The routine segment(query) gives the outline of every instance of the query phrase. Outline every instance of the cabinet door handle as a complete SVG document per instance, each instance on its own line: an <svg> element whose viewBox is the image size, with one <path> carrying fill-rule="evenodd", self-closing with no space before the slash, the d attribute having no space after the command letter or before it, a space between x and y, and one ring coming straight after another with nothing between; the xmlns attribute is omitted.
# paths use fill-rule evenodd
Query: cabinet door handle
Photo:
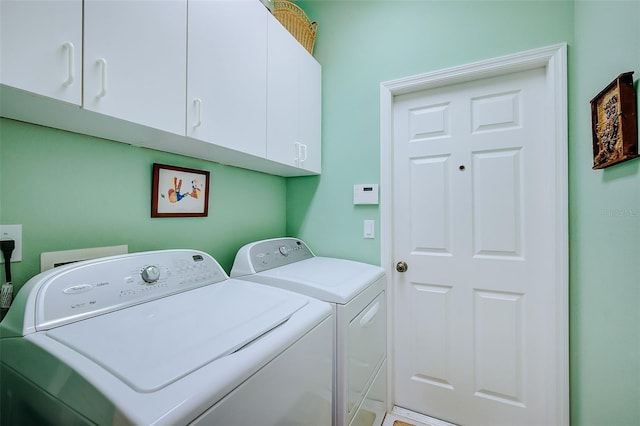
<svg viewBox="0 0 640 426"><path fill-rule="evenodd" d="M196 128L202 125L202 101L199 97L194 99L194 104L196 107L196 114L197 120L193 127Z"/></svg>
<svg viewBox="0 0 640 426"><path fill-rule="evenodd" d="M67 80L62 85L66 87L74 83L75 78L74 45L70 42L65 42L63 45L63 49L67 50L68 60L68 69Z"/></svg>
<svg viewBox="0 0 640 426"><path fill-rule="evenodd" d="M96 61L96 62L100 67L101 65L101 90L96 97L101 98L105 96L107 92L107 63L106 59L102 58Z"/></svg>
<svg viewBox="0 0 640 426"><path fill-rule="evenodd" d="M299 162L301 161L301 145L299 142L295 142L294 145L295 153L294 162L296 166L299 166Z"/></svg>
<svg viewBox="0 0 640 426"><path fill-rule="evenodd" d="M304 162L307 158L307 145L299 142L295 142L294 145L295 153L296 155L294 159L295 165L298 167L302 167Z"/></svg>

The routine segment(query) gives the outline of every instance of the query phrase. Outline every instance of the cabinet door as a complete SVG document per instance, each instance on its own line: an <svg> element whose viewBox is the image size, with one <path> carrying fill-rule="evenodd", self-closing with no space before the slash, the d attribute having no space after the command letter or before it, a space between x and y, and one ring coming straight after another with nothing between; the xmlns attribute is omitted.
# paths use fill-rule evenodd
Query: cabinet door
<svg viewBox="0 0 640 426"><path fill-rule="evenodd" d="M0 4L0 61L1 67L0 80L2 84L78 105L81 103L82 9L82 0L67 0L63 1L43 0L34 1L2 0Z"/></svg>
<svg viewBox="0 0 640 426"><path fill-rule="evenodd" d="M151 1L137 0L124 1L116 0L84 0L84 25L85 44L84 63L84 107L89 110L154 128L183 135L185 130L186 33L187 7L186 0Z"/></svg>
<svg viewBox="0 0 640 426"><path fill-rule="evenodd" d="M267 158L277 162L297 167L300 154L298 135L298 114L299 92L298 82L299 72L299 55L298 48L299 44L277 20L274 18L269 20L268 31L268 61L267 74L268 78L267 91L268 96L267 109Z"/></svg>
<svg viewBox="0 0 640 426"><path fill-rule="evenodd" d="M268 159L317 173L321 172L321 66L276 19L269 19L268 49L267 154Z"/></svg>
<svg viewBox="0 0 640 426"><path fill-rule="evenodd" d="M308 52L301 47L299 58L299 128L298 130L299 140L303 147L302 157L299 163L299 167L318 173L321 173L321 66Z"/></svg>
<svg viewBox="0 0 640 426"><path fill-rule="evenodd" d="M187 136L265 158L266 154L267 30L267 9L257 0L215 0L201 1L189 1L188 41L187 114Z"/></svg>

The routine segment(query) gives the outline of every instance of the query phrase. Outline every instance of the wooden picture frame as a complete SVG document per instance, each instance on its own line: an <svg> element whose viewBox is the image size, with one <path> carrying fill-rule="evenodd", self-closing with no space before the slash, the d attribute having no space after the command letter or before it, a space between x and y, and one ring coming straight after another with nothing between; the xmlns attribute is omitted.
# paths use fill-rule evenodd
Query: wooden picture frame
<svg viewBox="0 0 640 426"><path fill-rule="evenodd" d="M151 217L208 217L209 185L210 172L174 166L154 163L153 168L151 207Z"/></svg>
<svg viewBox="0 0 640 426"><path fill-rule="evenodd" d="M621 74L591 100L593 151L593 169L602 169L638 157L637 105L636 96L633 84L633 72L627 72Z"/></svg>

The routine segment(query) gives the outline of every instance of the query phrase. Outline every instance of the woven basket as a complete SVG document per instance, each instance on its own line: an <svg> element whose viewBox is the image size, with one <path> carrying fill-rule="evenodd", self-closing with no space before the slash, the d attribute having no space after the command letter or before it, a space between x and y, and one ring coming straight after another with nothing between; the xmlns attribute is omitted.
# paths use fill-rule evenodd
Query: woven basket
<svg viewBox="0 0 640 426"><path fill-rule="evenodd" d="M278 20L300 43L310 54L313 54L314 45L317 32L317 23L310 21L305 12L292 2L281 0L273 1L273 14Z"/></svg>

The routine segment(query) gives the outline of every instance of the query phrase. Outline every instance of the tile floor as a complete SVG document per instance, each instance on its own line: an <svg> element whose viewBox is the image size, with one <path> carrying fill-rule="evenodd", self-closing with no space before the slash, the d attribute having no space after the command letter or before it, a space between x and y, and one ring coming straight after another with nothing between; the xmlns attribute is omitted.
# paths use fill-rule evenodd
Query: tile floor
<svg viewBox="0 0 640 426"><path fill-rule="evenodd" d="M398 407L394 407L392 411L387 414L381 426L456 426L456 425L437 419L432 418Z"/></svg>

